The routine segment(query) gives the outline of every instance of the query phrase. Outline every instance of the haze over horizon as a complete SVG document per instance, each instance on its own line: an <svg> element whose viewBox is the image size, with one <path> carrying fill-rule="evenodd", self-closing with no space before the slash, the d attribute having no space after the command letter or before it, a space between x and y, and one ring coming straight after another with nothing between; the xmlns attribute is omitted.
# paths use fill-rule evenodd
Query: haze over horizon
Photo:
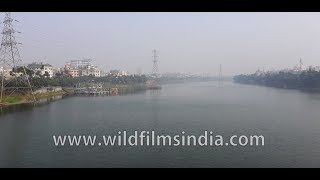
<svg viewBox="0 0 320 180"><path fill-rule="evenodd" d="M149 73L152 69L152 50L156 48L159 52L159 69L161 73L170 72L185 72L218 74L220 64L222 64L224 75L231 75L254 72L259 68L265 68L265 70L291 68L297 65L301 56L305 66L319 66L320 52L320 13L278 13L274 12L264 13L232 13L228 12L222 13L136 13L129 12L125 13L96 13L90 12L74 13L49 12L43 13L18 12L11 15L20 22L14 24L16 30L23 33L17 34L17 40L23 44L19 46L21 57L25 63L37 61L47 62L55 66L62 67L67 60L89 58L104 70L119 69L135 73L140 67L143 73ZM5 13L1 13L2 20ZM1 30L4 24L0 24Z"/></svg>

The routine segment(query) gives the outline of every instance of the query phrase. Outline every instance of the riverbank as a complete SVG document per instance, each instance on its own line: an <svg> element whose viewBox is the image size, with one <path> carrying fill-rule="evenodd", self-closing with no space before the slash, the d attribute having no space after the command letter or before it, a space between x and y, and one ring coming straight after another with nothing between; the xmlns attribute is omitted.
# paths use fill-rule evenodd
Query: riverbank
<svg viewBox="0 0 320 180"><path fill-rule="evenodd" d="M108 89L117 88L119 94L131 93L135 92L144 91L149 89L146 84L140 84L134 83L136 84L117 84L111 85L113 84L106 85L105 84L104 89ZM33 97L30 93L29 95L15 95L5 98L3 103L0 103L0 107L3 106L9 106L13 105L24 104L33 103ZM56 96L66 95L70 95L74 94L70 91L71 92L67 92L64 90L60 90L62 91L50 92L40 93L34 94L36 101L39 101L40 99L53 97Z"/></svg>
<svg viewBox="0 0 320 180"><path fill-rule="evenodd" d="M25 95L20 95L16 94L9 97L4 97L2 103L0 103L0 107L7 106L22 104L34 103L33 102L33 97L31 94ZM61 90L62 91L53 92L49 92L38 94L34 94L36 101L39 101L40 99L53 97L56 96L66 95L67 94L66 92Z"/></svg>
<svg viewBox="0 0 320 180"><path fill-rule="evenodd" d="M279 89L294 90L306 93L313 93L320 94L320 88L298 88L294 87L278 86L273 86L260 84L248 83L233 81L235 83L247 85L257 86L266 87Z"/></svg>
<svg viewBox="0 0 320 180"><path fill-rule="evenodd" d="M264 73L258 73L243 75L245 74L234 76L234 79L233 77L234 82L243 84L256 85L285 89L292 89L299 90L304 92L319 93L320 91L320 71L316 71L310 68L310 69L299 72L287 71L270 72Z"/></svg>

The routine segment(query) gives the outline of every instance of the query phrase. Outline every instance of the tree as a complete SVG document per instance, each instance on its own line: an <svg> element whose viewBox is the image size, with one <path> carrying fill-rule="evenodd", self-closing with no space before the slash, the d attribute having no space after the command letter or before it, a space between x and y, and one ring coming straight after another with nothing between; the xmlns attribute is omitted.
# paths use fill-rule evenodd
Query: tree
<svg viewBox="0 0 320 180"><path fill-rule="evenodd" d="M283 88L293 89L310 90L320 90L320 71L316 71L315 68L308 68L310 69L300 72L291 72L283 71L270 73L269 71L268 73L261 75L254 74L244 75L239 75L234 77L234 81L238 83L249 84L259 85L272 87Z"/></svg>
<svg viewBox="0 0 320 180"><path fill-rule="evenodd" d="M37 71L35 74L40 77L42 76L42 75L41 71Z"/></svg>
<svg viewBox="0 0 320 180"><path fill-rule="evenodd" d="M17 70L18 73L22 73L25 74L25 72L28 76L32 77L34 73L34 71L26 67L19 67Z"/></svg>
<svg viewBox="0 0 320 180"><path fill-rule="evenodd" d="M103 84L107 85L126 84L132 84L132 85L145 83L147 79L146 76L134 76L136 77L130 76L124 76L120 77L120 76L116 77L112 76L113 75L102 77L86 76L76 77L58 76L50 78L45 78L50 74L46 73L45 72L44 76L40 76L31 78L31 82L32 86L37 88L50 86L54 86L73 87L77 84L79 83L84 84ZM35 73L37 74L41 73L40 71Z"/></svg>
<svg viewBox="0 0 320 180"><path fill-rule="evenodd" d="M59 72L58 72L54 75L58 77L63 76L63 74Z"/></svg>

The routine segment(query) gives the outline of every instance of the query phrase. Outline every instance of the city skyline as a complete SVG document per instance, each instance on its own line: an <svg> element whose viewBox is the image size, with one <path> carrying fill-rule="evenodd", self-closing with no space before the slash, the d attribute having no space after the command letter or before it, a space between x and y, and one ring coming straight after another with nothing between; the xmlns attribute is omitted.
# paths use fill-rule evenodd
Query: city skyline
<svg viewBox="0 0 320 180"><path fill-rule="evenodd" d="M319 66L318 62L320 43L320 26L316 22L320 17L320 13L12 13L12 17L20 21L14 25L17 30L22 32L16 39L22 43L20 47L22 60L26 63L41 61L60 67L66 62L73 59L91 59L100 67L105 70L124 69L134 73L138 70L147 74L152 71L152 50L156 48L159 52L159 69L160 73L173 72L209 73L218 74L220 64L223 64L223 75L233 75L243 73L251 73L258 69L283 69L292 67L297 65L301 57L305 66L312 65Z"/></svg>

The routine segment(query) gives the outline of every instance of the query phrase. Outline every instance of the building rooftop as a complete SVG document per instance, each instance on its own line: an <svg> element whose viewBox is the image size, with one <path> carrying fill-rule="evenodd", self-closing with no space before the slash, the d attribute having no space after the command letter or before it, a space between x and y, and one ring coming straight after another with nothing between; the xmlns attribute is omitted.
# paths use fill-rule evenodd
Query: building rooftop
<svg viewBox="0 0 320 180"><path fill-rule="evenodd" d="M27 67L31 69L39 69L40 67L40 69L44 66L46 66L53 67L53 66L47 63L43 64L44 63L40 63L34 62L35 63L28 64Z"/></svg>

